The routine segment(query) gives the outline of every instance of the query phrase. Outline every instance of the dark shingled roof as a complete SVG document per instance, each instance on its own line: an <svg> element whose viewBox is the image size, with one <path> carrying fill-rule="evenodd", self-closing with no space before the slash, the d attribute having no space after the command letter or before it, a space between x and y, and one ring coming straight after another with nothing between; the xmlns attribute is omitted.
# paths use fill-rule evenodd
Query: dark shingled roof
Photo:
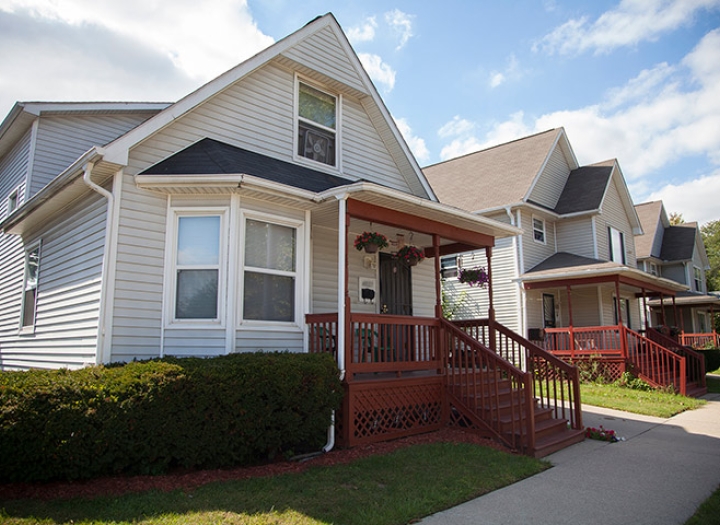
<svg viewBox="0 0 720 525"><path fill-rule="evenodd" d="M599 209L610 177L614 166L594 166L584 166L571 171L554 211L559 214L565 214Z"/></svg>
<svg viewBox="0 0 720 525"><path fill-rule="evenodd" d="M353 183L353 181L273 158L211 139L205 138L145 170L142 175L200 175L223 174L246 174L310 191L317 192Z"/></svg>
<svg viewBox="0 0 720 525"><path fill-rule="evenodd" d="M602 264L608 262L564 252L558 252L543 261L525 273L537 272L567 268Z"/></svg>
<svg viewBox="0 0 720 525"><path fill-rule="evenodd" d="M664 233L660 258L665 261L679 261L692 259L695 245L696 227L694 223L691 225L685 225L671 226L665 229Z"/></svg>

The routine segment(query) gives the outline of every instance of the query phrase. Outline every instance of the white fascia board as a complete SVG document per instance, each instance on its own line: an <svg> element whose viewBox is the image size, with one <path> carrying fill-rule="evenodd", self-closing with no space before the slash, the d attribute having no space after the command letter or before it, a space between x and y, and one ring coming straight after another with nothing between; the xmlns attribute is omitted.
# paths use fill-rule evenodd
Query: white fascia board
<svg viewBox="0 0 720 525"><path fill-rule="evenodd" d="M522 229L463 210L446 205L439 202L426 199L368 182L359 182L354 184L331 189L317 195L319 201L331 198L344 199L358 194L365 193L379 195L398 200L408 204L445 214L449 216L473 222L479 225L485 226L488 230L492 231L492 235L497 238L516 236L522 234Z"/></svg>
<svg viewBox="0 0 720 525"><path fill-rule="evenodd" d="M541 275L536 278L526 275L520 277L518 281L525 282L535 282L552 281L564 279L582 278L591 277L618 275L626 275L651 284L655 283L660 284L669 289L676 291L684 291L689 289L688 286L666 278L653 276L640 270L629 267L617 267L615 268L609 268L582 270L575 270L555 273L551 275Z"/></svg>

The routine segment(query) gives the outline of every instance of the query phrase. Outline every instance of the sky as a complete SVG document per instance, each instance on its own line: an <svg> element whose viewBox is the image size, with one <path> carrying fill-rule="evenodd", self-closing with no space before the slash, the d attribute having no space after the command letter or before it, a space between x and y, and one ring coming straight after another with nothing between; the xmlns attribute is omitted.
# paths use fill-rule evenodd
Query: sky
<svg viewBox="0 0 720 525"><path fill-rule="evenodd" d="M0 120L17 101L175 101L319 16L331 11L344 29L421 167L549 129L564 127L580 165L617 158L635 203L662 199L668 213L680 213L686 221L702 224L720 219L720 0L443 0L287 1L281 0L0 0Z"/></svg>

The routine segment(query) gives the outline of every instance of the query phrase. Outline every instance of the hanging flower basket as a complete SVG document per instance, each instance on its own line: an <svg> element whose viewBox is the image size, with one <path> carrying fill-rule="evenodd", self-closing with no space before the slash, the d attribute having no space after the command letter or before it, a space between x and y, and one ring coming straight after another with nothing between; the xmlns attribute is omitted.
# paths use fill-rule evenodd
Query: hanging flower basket
<svg viewBox="0 0 720 525"><path fill-rule="evenodd" d="M415 266L425 258L424 250L415 246L407 245L399 249L396 254L395 257L405 263L409 266Z"/></svg>
<svg viewBox="0 0 720 525"><path fill-rule="evenodd" d="M476 286L483 289L489 282L489 278L485 268L476 267L474 268L463 268L460 272L458 278L459 282L467 284L471 286Z"/></svg>
<svg viewBox="0 0 720 525"><path fill-rule="evenodd" d="M377 232L363 232L362 234L357 236L354 242L355 248L359 251L364 249L366 253L375 253L380 249L387 247L389 244L386 236Z"/></svg>

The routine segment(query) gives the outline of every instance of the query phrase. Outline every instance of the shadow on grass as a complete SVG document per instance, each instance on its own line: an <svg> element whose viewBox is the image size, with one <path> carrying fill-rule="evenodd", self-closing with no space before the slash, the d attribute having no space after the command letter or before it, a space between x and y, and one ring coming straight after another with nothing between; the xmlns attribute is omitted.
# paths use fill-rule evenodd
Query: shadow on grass
<svg viewBox="0 0 720 525"><path fill-rule="evenodd" d="M437 443L404 448L388 455L365 458L348 465L311 468L301 473L229 482L212 483L190 492L177 491L166 493L156 491L117 497L104 497L91 500L39 501L1 501L3 523L19 524L32 523L194 523L282 523L305 524L319 523L364 524L402 524L447 508L532 475L547 468L548 463L471 444ZM276 515L252 522L250 516L272 513Z"/></svg>

